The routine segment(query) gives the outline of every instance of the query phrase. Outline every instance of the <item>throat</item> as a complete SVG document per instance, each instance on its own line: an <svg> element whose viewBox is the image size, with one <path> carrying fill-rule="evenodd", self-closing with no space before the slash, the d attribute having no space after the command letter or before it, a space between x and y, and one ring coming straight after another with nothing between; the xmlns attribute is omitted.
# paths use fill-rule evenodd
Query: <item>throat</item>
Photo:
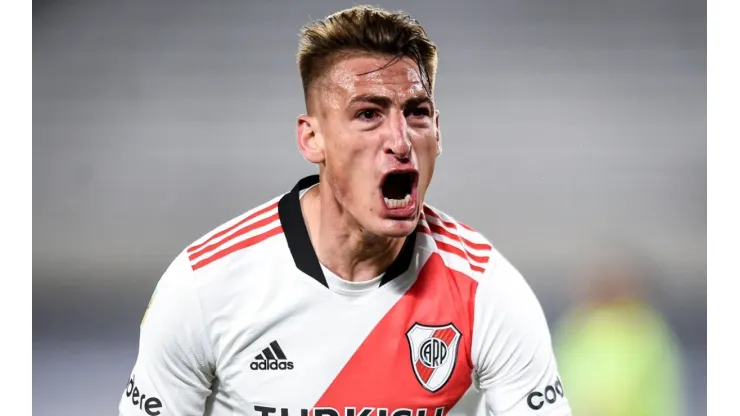
<svg viewBox="0 0 740 416"><path fill-rule="evenodd" d="M354 282L362 282L371 280L384 273L397 257L402 249L405 238L383 237L368 234L351 218L337 206L333 198L322 195L320 185L304 193L301 199L302 210L310 240L318 258L320 264L345 281Z"/></svg>
<svg viewBox="0 0 740 416"><path fill-rule="evenodd" d="M321 264L341 279L351 282L364 282L372 280L383 274L394 261L400 252L404 242L403 238L383 238L374 236L368 237L347 235L336 238L328 238L320 237L316 246L317 255Z"/></svg>

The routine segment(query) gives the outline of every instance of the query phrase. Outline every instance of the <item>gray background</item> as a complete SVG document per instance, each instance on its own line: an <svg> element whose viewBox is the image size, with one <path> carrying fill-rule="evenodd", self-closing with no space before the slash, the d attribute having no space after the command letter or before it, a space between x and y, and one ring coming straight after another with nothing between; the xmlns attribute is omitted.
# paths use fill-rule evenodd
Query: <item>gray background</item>
<svg viewBox="0 0 740 416"><path fill-rule="evenodd" d="M342 1L144 1L58 0L33 3L33 408L38 415L113 415L136 355L139 322L156 281L177 252L215 226L284 191L315 169L300 157L294 141L295 117L304 109L295 58L300 25L354 4ZM436 96L441 113L444 148L428 201L482 231L529 279L553 325L571 304L582 266L608 253L615 244L635 252L650 266L651 302L667 317L684 349L687 369L687 410L690 415L705 414L706 366L706 7L704 2L685 0L550 0L440 1L382 1L381 6L408 11L420 21L441 50Z"/></svg>

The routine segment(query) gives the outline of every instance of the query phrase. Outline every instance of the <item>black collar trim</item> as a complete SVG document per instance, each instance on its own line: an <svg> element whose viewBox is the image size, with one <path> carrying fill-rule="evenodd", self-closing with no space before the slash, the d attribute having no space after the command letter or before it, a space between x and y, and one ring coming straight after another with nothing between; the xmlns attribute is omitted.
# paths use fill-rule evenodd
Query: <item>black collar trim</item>
<svg viewBox="0 0 740 416"><path fill-rule="evenodd" d="M278 205L278 211L281 223L288 246L296 266L300 270L313 278L326 287L328 286L319 261L311 241L303 216L300 203L300 191L319 183L319 175L313 175L301 179L292 190L281 198ZM412 232L406 239L399 255L389 267L382 278L381 285L385 284L407 271L412 261L416 237L416 232Z"/></svg>

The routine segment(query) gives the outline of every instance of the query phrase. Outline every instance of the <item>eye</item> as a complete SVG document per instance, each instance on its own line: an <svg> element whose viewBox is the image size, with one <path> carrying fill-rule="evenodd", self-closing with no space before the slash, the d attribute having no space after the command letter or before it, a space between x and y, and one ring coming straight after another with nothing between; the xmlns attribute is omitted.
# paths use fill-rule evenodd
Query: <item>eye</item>
<svg viewBox="0 0 740 416"><path fill-rule="evenodd" d="M373 109L366 109L357 113L357 118L358 118L365 121L371 121L375 119L378 115L378 111Z"/></svg>
<svg viewBox="0 0 740 416"><path fill-rule="evenodd" d="M427 117L431 116L431 111L429 108L425 107L418 107L412 109L407 112L407 116L420 117Z"/></svg>

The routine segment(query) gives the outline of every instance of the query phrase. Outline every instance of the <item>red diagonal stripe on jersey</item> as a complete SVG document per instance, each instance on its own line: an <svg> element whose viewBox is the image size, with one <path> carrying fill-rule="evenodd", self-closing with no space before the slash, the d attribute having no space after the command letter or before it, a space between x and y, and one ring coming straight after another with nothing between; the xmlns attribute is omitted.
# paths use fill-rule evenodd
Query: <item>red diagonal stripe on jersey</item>
<svg viewBox="0 0 740 416"><path fill-rule="evenodd" d="M448 221L444 220L441 216L430 208L426 206L424 208L424 212L431 217L435 218L441 222L441 223L447 227L455 229L457 228L455 223Z"/></svg>
<svg viewBox="0 0 740 416"><path fill-rule="evenodd" d="M460 255L464 258L469 258L469 259L481 264L485 264L489 261L489 256L479 256L463 250L457 247L447 243L440 241L435 240L440 248L446 251L451 251L456 250L456 254Z"/></svg>
<svg viewBox="0 0 740 416"><path fill-rule="evenodd" d="M217 233L210 237L205 241L199 244L191 246L187 250L188 254L194 252L205 246L212 241L222 236L239 227L243 224L261 215L274 209L278 206L278 201L272 204L249 215L245 218L241 220L229 227Z"/></svg>
<svg viewBox="0 0 740 416"><path fill-rule="evenodd" d="M471 269L482 273L485 269L482 267L475 264L470 263L468 257L473 260L479 263L484 264L488 263L489 257L487 256L481 257L477 256L464 252L459 248L450 244L435 240L436 244L440 250L448 252L455 254L469 262Z"/></svg>
<svg viewBox="0 0 740 416"><path fill-rule="evenodd" d="M471 227L461 222L454 223L449 221L445 221L439 214L435 212L429 207L425 206L424 211L428 213L428 215L438 220L445 226L457 230L458 226L459 226L467 230L472 232L477 233L477 231ZM487 244L486 245L489 249L493 248Z"/></svg>
<svg viewBox="0 0 740 416"><path fill-rule="evenodd" d="M458 225L472 232L476 232L474 229L462 223L456 224L452 222L446 221L438 214L426 206L424 210L431 217L435 218L445 226L443 227L437 224L432 223L427 220L426 222L429 226L431 231L460 241L465 245L473 249L479 250L490 251L492 250L492 246L487 243L475 243L470 241L450 230L447 228L451 228L456 231Z"/></svg>
<svg viewBox="0 0 740 416"><path fill-rule="evenodd" d="M419 227L419 231L426 233L434 238L434 234L444 235L451 239L463 242L463 247L467 246L474 249L492 251L492 246L488 244L474 243L460 236L437 224L432 223L425 220L423 225L420 220ZM485 269L478 265L470 263L470 260L473 260L484 265L487 264L490 258L487 256L480 256L473 254L468 250L463 250L447 243L441 242L435 239L436 244L440 249L457 255L468 261L472 270L482 273ZM436 213L426 206L423 210L430 216L435 218L450 228L456 228L454 223L445 221ZM464 228L474 231L471 227L464 226Z"/></svg>
<svg viewBox="0 0 740 416"><path fill-rule="evenodd" d="M192 266L193 271L203 267L236 251L241 250L259 243L271 237L282 233L283 231L282 225L276 227L263 233L247 239L222 250L206 258L201 260Z"/></svg>
<svg viewBox="0 0 740 416"><path fill-rule="evenodd" d="M400 408L427 409L427 415L433 415L434 409L444 407L445 413L456 404L471 384L472 363L471 358L471 344L474 302L477 282L468 276L446 267L438 253L433 253L419 272L416 282L377 324L317 402L314 407L329 407L340 409L350 406L358 408L364 407L387 408L389 416L395 410ZM447 383L438 392L432 393L425 389L416 377L409 344L405 335L416 323L432 326L442 326L451 322L461 333L454 369Z"/></svg>
<svg viewBox="0 0 740 416"><path fill-rule="evenodd" d="M465 253L459 248L450 244L443 242L435 240L436 243L439 249L450 253L455 254L462 258L467 260Z"/></svg>
<svg viewBox="0 0 740 416"><path fill-rule="evenodd" d="M486 270L483 267L470 263L468 258L466 257L466 253L459 248L443 242L441 242L435 239L434 241L439 249L446 252L457 255L468 262L471 269L477 272L482 273ZM417 231L428 235L433 238L433 234L427 226L421 223L417 227ZM486 264L489 259L488 257L484 257Z"/></svg>
<svg viewBox="0 0 740 416"><path fill-rule="evenodd" d="M429 227L432 232L442 235L455 240L461 241L463 244L472 249L484 251L489 251L493 248L491 245L484 243L475 243L468 240L461 236L450 231L446 228L439 225L426 221Z"/></svg>
<svg viewBox="0 0 740 416"><path fill-rule="evenodd" d="M207 253L215 250L230 241L249 232L268 225L279 220L279 213L277 213L250 224L238 230L234 233L217 242L207 246L196 252L189 255L189 259L193 261L201 257Z"/></svg>
<svg viewBox="0 0 740 416"><path fill-rule="evenodd" d="M472 263L469 261L462 250L454 246L435 240L436 244L440 250L456 255L467 261L470 268L474 271L481 273L485 272L485 268ZM485 259L488 260L487 256Z"/></svg>
<svg viewBox="0 0 740 416"><path fill-rule="evenodd" d="M483 273L485 270L485 268L475 265L471 264L470 266L472 270L477 272L479 273Z"/></svg>

